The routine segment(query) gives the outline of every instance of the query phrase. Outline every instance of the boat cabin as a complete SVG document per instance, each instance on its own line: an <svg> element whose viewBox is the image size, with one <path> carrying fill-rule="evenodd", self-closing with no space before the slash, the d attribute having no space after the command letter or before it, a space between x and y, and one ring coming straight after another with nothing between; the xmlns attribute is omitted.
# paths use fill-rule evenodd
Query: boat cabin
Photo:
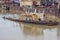
<svg viewBox="0 0 60 40"><path fill-rule="evenodd" d="M28 7L27 9L26 7L25 13L21 14L22 18L22 20L27 20L40 21L44 21L45 19L45 8L41 7L36 8L32 7ZM20 19L21 19L21 18L20 17Z"/></svg>

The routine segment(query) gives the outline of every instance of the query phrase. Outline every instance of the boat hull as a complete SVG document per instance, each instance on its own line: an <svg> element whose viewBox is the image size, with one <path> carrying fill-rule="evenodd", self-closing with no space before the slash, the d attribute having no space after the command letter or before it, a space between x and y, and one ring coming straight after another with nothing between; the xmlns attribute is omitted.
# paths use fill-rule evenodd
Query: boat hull
<svg viewBox="0 0 60 40"><path fill-rule="evenodd" d="M22 20L10 18L2 17L5 19L17 22L22 22L27 23L36 24L45 25L52 26L60 24L57 22L52 22L40 21L34 21Z"/></svg>

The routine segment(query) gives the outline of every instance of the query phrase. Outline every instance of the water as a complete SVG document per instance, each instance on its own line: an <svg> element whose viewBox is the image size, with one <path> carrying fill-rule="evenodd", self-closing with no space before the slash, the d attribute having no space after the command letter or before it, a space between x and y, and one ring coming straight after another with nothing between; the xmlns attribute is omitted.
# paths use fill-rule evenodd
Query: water
<svg viewBox="0 0 60 40"><path fill-rule="evenodd" d="M19 23L7 20L2 18L4 15L0 15L0 40L60 40L60 25L55 26L51 26L39 25L33 24L23 23ZM15 16L12 17L11 15L12 19L13 17L16 18ZM8 15L7 14L7 16L8 16Z"/></svg>

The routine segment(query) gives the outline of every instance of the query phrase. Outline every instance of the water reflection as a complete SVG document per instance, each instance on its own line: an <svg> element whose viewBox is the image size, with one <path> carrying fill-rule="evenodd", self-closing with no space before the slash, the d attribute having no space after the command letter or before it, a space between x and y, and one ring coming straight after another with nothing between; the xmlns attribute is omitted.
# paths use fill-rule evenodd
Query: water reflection
<svg viewBox="0 0 60 40"><path fill-rule="evenodd" d="M31 40L58 40L58 36L57 36L59 31L58 30L60 30L57 26L55 28L54 26L48 26L47 28L46 26L42 26L42 25L39 26L39 25L32 25L32 24L21 23L22 25L25 25L23 27L21 26L23 28L23 31L25 35L27 35L27 38ZM45 27L46 27L46 28ZM58 32L57 32L58 31ZM60 34L59 34L60 35ZM59 37L60 37L60 36Z"/></svg>
<svg viewBox="0 0 60 40"><path fill-rule="evenodd" d="M57 28L52 28L54 29L47 29L43 30L44 35L43 39L44 37L44 40L57 40Z"/></svg>
<svg viewBox="0 0 60 40"><path fill-rule="evenodd" d="M49 26L39 25L33 24L23 23L19 23L7 20L4 20L2 17L2 15L0 15L0 40L59 40L60 38L60 25L54 26Z"/></svg>
<svg viewBox="0 0 60 40"><path fill-rule="evenodd" d="M39 27L33 25L26 24L27 25L23 24L21 25L22 28L23 28L23 31L25 33L25 35L34 35L34 36L40 35L41 34L42 35L44 33L42 32L43 29ZM23 26L22 25L23 25Z"/></svg>

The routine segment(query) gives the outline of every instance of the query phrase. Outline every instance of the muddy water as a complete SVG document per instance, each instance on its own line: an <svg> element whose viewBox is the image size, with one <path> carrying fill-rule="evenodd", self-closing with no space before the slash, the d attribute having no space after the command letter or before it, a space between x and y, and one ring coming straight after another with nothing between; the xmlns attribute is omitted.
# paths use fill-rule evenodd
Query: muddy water
<svg viewBox="0 0 60 40"><path fill-rule="evenodd" d="M0 15L0 40L60 40L60 25L57 25L57 26L45 26L45 25L28 24L28 23L17 23L17 22L10 21L2 18L3 16L6 16L6 15ZM15 16L11 16L13 18L14 17L14 18L17 18ZM8 16L8 15L7 16ZM9 17L10 17L10 16Z"/></svg>

